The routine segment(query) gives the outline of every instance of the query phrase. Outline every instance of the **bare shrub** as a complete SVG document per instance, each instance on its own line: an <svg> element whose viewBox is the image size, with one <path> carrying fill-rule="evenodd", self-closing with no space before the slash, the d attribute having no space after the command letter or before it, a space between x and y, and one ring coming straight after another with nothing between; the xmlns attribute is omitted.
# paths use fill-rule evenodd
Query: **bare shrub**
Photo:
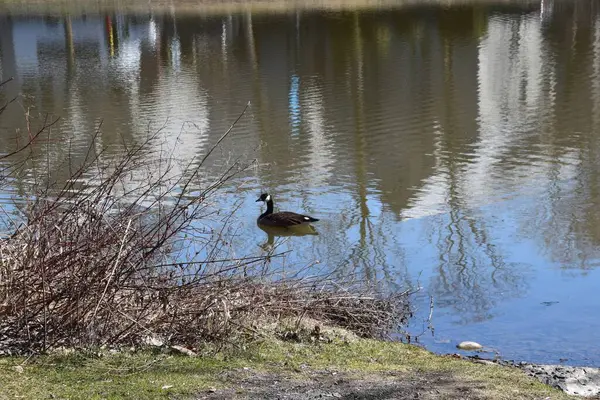
<svg viewBox="0 0 600 400"><path fill-rule="evenodd" d="M160 337L167 341L190 346L201 341L232 341L239 335L254 334L257 321L267 319L311 317L349 328L364 336L380 336L397 327L407 313L406 293L385 299L375 296L369 288L342 289L324 277L276 279L268 272L269 265L283 255L274 253L253 257L223 258L224 239L221 232L198 227L218 209L218 190L235 175L249 167L250 163L233 162L222 174L211 179L199 179L199 172L212 152L230 133L246 109L227 131L199 160L182 167L183 173L173 177L173 166L177 161L154 153L160 134L149 135L145 141L111 157L93 145L78 166L69 165L70 177L60 186L47 180L33 185L31 199L21 208L22 220L10 222L16 227L9 238L0 241L0 351L41 351L58 346L91 346L139 343L145 337ZM203 258L180 257L191 249ZM145 170L146 174L130 185L131 177ZM48 124L44 123L40 132L47 132ZM32 143L39 134L31 135Z"/></svg>

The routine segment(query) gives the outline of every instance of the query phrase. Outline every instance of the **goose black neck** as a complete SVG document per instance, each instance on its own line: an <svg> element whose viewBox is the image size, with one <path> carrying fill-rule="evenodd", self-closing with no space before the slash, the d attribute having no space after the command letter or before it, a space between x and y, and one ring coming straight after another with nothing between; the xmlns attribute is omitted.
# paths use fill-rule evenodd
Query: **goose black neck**
<svg viewBox="0 0 600 400"><path fill-rule="evenodd" d="M273 213L273 203L272 199L270 199L266 201L267 207L267 209L264 215L268 215Z"/></svg>

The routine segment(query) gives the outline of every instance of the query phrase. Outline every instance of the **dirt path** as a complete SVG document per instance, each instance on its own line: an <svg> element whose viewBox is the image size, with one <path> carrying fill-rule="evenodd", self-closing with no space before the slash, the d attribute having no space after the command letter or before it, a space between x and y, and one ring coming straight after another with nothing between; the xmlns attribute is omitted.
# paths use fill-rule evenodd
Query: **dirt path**
<svg viewBox="0 0 600 400"><path fill-rule="evenodd" d="M482 399L489 398L478 392L484 388L473 382L467 382L455 379L451 373L409 373L393 372L373 374L355 374L339 373L328 371L313 371L303 374L303 379L294 379L284 375L267 373L255 373L249 371L226 372L226 379L232 381L232 387L228 389L205 392L198 395L197 399L223 400L228 399L287 399L291 400L308 399L374 399L382 400L403 399Z"/></svg>

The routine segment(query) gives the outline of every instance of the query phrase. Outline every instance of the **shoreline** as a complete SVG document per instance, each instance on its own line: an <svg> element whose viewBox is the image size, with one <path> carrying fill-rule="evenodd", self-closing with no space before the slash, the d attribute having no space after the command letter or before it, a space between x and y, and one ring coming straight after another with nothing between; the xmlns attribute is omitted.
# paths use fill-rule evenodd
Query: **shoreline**
<svg viewBox="0 0 600 400"><path fill-rule="evenodd" d="M135 349L60 351L45 356L0 358L0 379L5 383L0 398L26 397L33 400L51 397L79 399L96 398L138 398L142 392L145 399L172 397L183 399L269 399L274 398L301 399L334 398L375 399L444 399L451 398L486 399L570 399L569 394L541 382L518 367L455 355L437 355L417 346L380 340L358 338L352 334L330 334L323 329L321 337L310 339L304 336L293 339L270 338L235 348L220 351L213 348L188 350L165 345Z"/></svg>
<svg viewBox="0 0 600 400"><path fill-rule="evenodd" d="M498 359L486 359L483 352L470 355L433 353L422 346L381 339L361 338L347 329L322 324L317 320L309 319L294 327L285 323L273 323L262 326L252 337L222 344L205 342L197 347L186 348L153 336L138 345L94 348L57 348L38 355L0 356L0 380L6 383L0 399L22 396L33 400L51 397L79 399L102 397L130 399L143 392L148 399L172 396L182 399L264 399L277 398L298 399L337 398L370 399L381 398L406 400L416 398L438 399L455 398L482 399L565 399L600 395L600 370L595 368L535 364Z"/></svg>
<svg viewBox="0 0 600 400"><path fill-rule="evenodd" d="M586 366L573 366L557 364L539 364L523 361L519 361L498 359L492 360L475 355L473 356L459 356L465 359L477 363L484 364L497 365L510 368L515 368L520 370L527 375L538 380L542 383L560 390L565 393L572 396L589 397L600 395L600 369Z"/></svg>

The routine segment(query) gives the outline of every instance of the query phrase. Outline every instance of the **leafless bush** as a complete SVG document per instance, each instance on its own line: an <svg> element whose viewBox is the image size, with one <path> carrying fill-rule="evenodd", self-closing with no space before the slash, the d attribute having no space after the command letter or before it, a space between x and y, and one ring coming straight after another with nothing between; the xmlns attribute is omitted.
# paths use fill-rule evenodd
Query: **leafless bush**
<svg viewBox="0 0 600 400"><path fill-rule="evenodd" d="M213 180L199 179L199 173L210 154L233 130L235 123L201 159L184 166L179 176L172 176L174 161L154 153L159 135L151 135L142 143L110 157L92 144L84 160L77 166L69 164L70 178L60 187L47 180L33 185L31 200L20 209L23 216L20 220L4 215L15 228L10 237L0 241L0 349L39 351L58 346L114 345L136 343L148 336L159 336L168 341L189 345L205 340L227 341L242 333L253 332L256 321L262 318L301 317L308 316L350 328L364 336L380 336L396 326L406 314L406 294L386 299L377 298L365 287L349 292L320 277L297 279L276 279L264 271L281 253L239 258L222 258L223 239L221 233L199 228L198 222L209 218L218 208L214 199L222 185L249 165L236 162ZM133 185L126 184L141 170L149 171ZM48 133L49 124L45 122L39 133L31 135L31 144L41 132ZM180 257L191 249L204 258Z"/></svg>

